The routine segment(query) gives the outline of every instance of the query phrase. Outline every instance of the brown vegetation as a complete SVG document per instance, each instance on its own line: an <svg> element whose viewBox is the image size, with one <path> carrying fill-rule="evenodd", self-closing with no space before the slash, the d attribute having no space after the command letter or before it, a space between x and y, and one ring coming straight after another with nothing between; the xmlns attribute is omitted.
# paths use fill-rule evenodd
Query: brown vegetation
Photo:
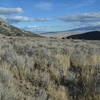
<svg viewBox="0 0 100 100"><path fill-rule="evenodd" d="M98 41L90 41L72 40L52 39L48 38L24 37L0 37L0 99L3 100L100 100L100 78L99 80L100 72L100 42Z"/></svg>

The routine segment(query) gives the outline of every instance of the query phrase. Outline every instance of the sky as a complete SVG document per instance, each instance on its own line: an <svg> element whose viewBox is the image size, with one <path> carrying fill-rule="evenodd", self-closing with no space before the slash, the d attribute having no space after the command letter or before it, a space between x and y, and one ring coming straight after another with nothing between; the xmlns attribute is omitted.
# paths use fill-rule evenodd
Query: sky
<svg viewBox="0 0 100 100"><path fill-rule="evenodd" d="M88 26L100 26L100 0L0 0L0 17L4 20L13 25L27 30L34 31L62 31L69 30L75 28L83 27Z"/></svg>

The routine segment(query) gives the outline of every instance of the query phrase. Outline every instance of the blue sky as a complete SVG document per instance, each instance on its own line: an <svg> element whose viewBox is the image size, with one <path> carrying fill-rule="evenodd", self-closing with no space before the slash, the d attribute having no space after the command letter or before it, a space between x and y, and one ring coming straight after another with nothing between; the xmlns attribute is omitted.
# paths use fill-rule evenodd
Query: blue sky
<svg viewBox="0 0 100 100"><path fill-rule="evenodd" d="M0 0L0 16L5 20L11 24L12 24L18 27L24 28L28 30L35 31L60 31L69 30L73 28L82 27L87 26L100 25L100 0Z"/></svg>

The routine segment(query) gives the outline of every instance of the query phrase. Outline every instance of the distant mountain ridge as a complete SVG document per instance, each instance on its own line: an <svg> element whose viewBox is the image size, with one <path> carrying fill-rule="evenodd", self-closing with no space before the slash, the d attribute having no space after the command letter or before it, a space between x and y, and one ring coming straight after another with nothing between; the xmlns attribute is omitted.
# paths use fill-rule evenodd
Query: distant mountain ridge
<svg viewBox="0 0 100 100"><path fill-rule="evenodd" d="M69 30L69 32L76 31L93 31L100 30L100 26L90 26L86 27L82 27Z"/></svg>

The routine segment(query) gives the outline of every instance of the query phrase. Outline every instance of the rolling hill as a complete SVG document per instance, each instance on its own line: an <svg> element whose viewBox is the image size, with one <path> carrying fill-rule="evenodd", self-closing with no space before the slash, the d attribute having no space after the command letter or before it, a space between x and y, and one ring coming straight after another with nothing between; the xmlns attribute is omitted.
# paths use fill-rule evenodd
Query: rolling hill
<svg viewBox="0 0 100 100"><path fill-rule="evenodd" d="M0 21L0 34L8 36L40 36L38 35L28 31L26 31L22 29L17 28L1 20Z"/></svg>
<svg viewBox="0 0 100 100"><path fill-rule="evenodd" d="M67 39L65 38L70 39L77 39L90 40L100 40L100 31L92 31L88 32L80 34L72 35L67 37L63 37L63 39Z"/></svg>

